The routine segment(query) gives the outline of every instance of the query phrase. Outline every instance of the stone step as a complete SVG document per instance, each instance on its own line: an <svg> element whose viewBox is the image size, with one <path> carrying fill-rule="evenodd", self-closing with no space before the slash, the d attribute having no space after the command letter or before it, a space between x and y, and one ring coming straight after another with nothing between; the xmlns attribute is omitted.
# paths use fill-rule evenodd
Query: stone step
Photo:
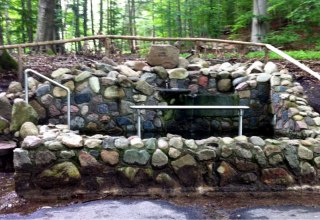
<svg viewBox="0 0 320 220"><path fill-rule="evenodd" d="M6 155L13 151L13 149L17 147L17 143L13 141L0 141L0 156Z"/></svg>

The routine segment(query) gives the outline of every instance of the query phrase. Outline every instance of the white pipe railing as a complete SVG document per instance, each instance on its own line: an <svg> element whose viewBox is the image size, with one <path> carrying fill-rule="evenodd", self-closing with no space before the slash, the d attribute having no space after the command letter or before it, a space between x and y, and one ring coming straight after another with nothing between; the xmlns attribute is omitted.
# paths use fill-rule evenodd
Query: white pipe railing
<svg viewBox="0 0 320 220"><path fill-rule="evenodd" d="M297 60L293 58L287 54L280 50L269 44L265 44L265 47L271 51L275 53L285 59L292 63L301 69L307 72L319 80L320 80L320 76L319 73L315 72L308 67Z"/></svg>
<svg viewBox="0 0 320 220"><path fill-rule="evenodd" d="M70 96L71 92L70 92L69 88L68 88L53 80L49 78L34 70L30 69L26 69L24 72L25 78L25 100L27 104L29 100L29 96L28 85L29 87L28 78L28 74L29 72L38 76L52 83L61 88L66 90L67 92L67 123L69 131L71 128L70 124L71 120L70 101Z"/></svg>

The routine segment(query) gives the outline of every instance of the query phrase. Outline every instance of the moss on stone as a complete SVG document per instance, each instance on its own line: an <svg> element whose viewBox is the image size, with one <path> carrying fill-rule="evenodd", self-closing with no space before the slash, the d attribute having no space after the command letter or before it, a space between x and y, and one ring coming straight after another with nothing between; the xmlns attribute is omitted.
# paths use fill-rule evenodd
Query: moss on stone
<svg viewBox="0 0 320 220"><path fill-rule="evenodd" d="M0 69L7 70L18 70L18 64L16 60L5 50L4 49L2 53L0 53Z"/></svg>

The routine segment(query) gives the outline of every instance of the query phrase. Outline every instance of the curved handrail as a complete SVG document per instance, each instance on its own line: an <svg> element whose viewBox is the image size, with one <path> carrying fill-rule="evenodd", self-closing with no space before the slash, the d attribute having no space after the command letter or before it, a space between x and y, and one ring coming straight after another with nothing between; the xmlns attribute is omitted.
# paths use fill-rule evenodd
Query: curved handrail
<svg viewBox="0 0 320 220"><path fill-rule="evenodd" d="M28 74L29 72L34 74L52 83L61 88L66 90L67 92L67 121L68 129L70 130L71 113L70 108L70 93L71 95L70 89L51 79L36 71L31 69L27 69L24 71L25 79L25 100L27 104L29 100L29 98L28 94L29 94L28 88L29 84L28 79Z"/></svg>

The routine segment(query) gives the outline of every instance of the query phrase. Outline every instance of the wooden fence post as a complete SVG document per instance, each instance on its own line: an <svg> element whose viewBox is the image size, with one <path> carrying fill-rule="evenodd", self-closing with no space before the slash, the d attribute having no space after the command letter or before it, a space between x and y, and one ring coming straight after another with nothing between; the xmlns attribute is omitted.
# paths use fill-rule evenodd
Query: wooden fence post
<svg viewBox="0 0 320 220"><path fill-rule="evenodd" d="M105 38L104 43L105 50L105 54L108 58L110 55L110 46L111 42L110 38Z"/></svg>
<svg viewBox="0 0 320 220"><path fill-rule="evenodd" d="M264 53L265 53L264 57L264 61L266 64L269 60L269 49L266 47L265 46Z"/></svg>
<svg viewBox="0 0 320 220"><path fill-rule="evenodd" d="M22 84L23 80L23 62L22 58L23 52L22 47L18 47L18 78L19 82L21 82Z"/></svg>

